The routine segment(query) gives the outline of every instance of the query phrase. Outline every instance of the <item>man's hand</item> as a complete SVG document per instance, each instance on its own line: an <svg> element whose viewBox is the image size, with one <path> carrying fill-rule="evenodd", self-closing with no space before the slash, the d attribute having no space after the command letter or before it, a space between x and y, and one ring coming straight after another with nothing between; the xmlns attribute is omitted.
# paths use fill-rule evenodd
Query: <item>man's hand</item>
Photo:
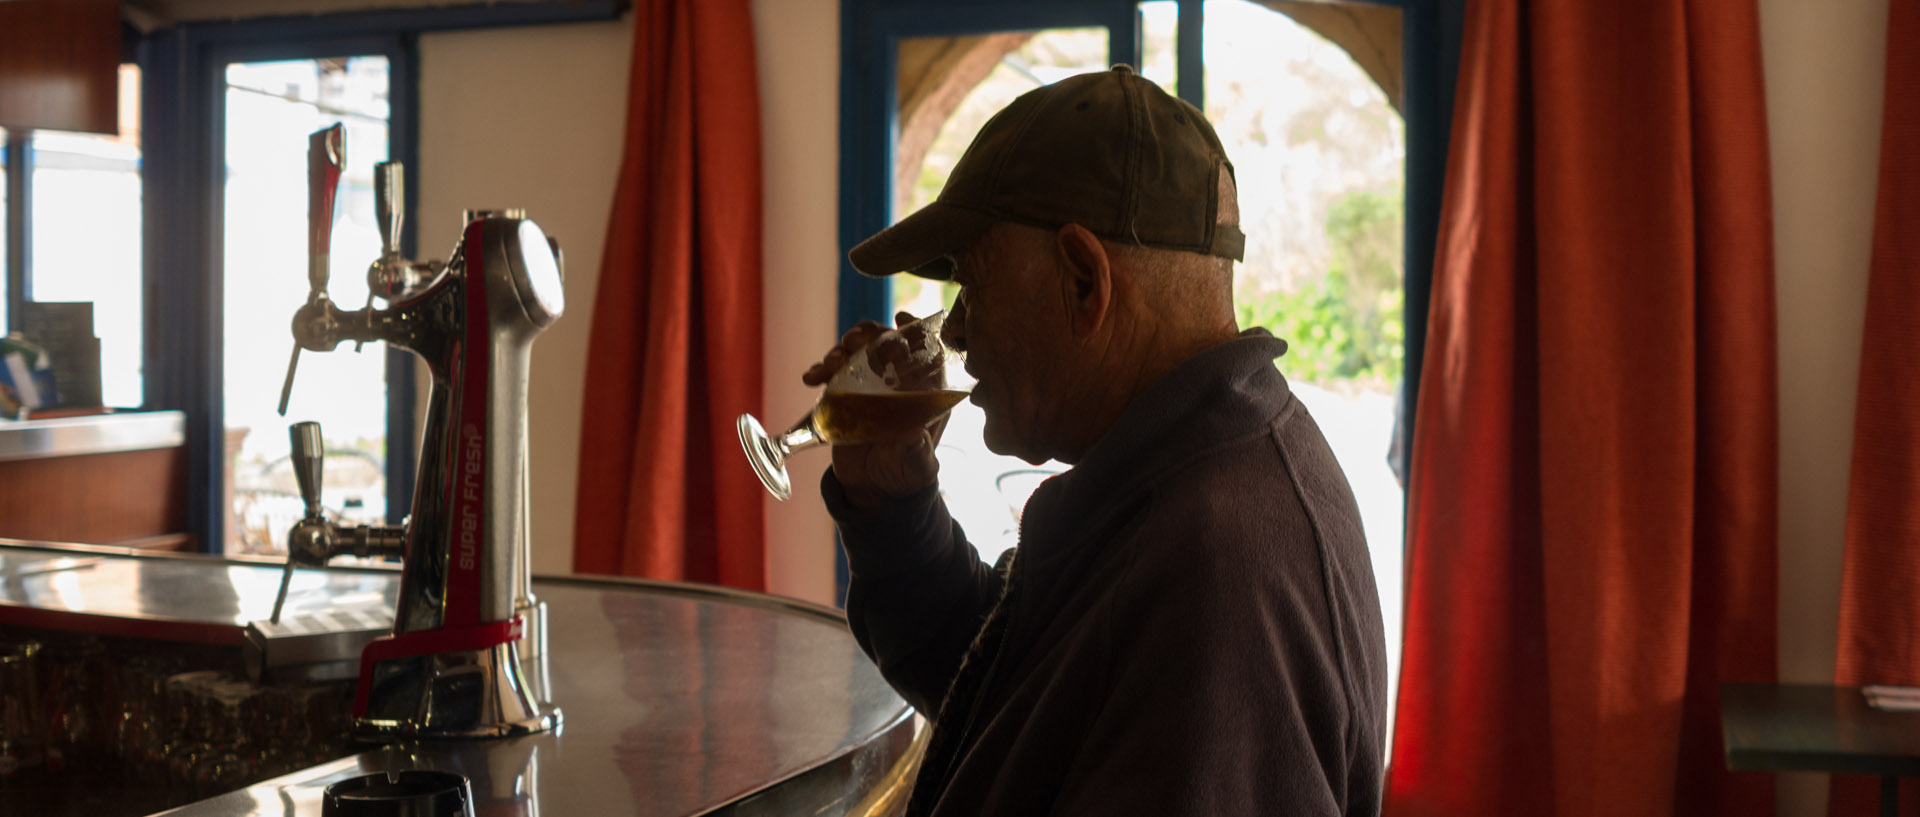
<svg viewBox="0 0 1920 817"><path fill-rule="evenodd" d="M868 508L914 493L933 483L937 479L938 466L934 451L947 419L945 413L925 428L886 442L832 445L833 470L853 505L858 508ZM877 322L864 321L847 331L838 344L802 375L805 385L818 386L825 384L844 368L853 355L888 329ZM911 314L901 312L896 314L896 323L903 325L916 320ZM880 363L878 357L869 363Z"/></svg>

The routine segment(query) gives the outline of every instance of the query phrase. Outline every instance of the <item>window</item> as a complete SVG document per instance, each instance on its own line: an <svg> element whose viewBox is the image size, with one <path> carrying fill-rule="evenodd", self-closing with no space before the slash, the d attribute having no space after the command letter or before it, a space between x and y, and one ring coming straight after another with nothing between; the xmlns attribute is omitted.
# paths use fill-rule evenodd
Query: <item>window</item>
<svg viewBox="0 0 1920 817"><path fill-rule="evenodd" d="M14 229L9 206L11 187L9 177L16 153L11 136L5 128L0 128L0 326L11 330L12 318L13 275L10 271L13 264L9 253L11 249L10 236Z"/></svg>
<svg viewBox="0 0 1920 817"><path fill-rule="evenodd" d="M13 132L7 137L15 175L8 188L19 192L18 208L0 245L11 247L7 331L20 333L48 349L58 372L59 407L138 407L144 403L144 336L142 246L142 203L139 68L128 64L119 71L119 133L108 135L42 130Z"/></svg>
<svg viewBox="0 0 1920 817"><path fill-rule="evenodd" d="M284 529L270 502L247 512L269 532L267 539L243 537L235 490L242 479L279 486L276 460L287 447L287 427L296 420L320 420L329 452L321 502L343 518L399 523L409 509L416 455L413 354L371 345L356 354L349 343L333 353L303 354L288 418L274 412L292 343L290 318L305 294L305 147L308 133L339 120L349 129L347 171L337 198L330 295L346 306L363 304L366 266L375 259L369 175L372 161L390 156L406 165L404 221L417 226L417 42L421 32L618 19L627 4L614 0L543 0L536 2L343 12L236 20L190 20L142 34L135 45L145 74L144 129L148 289L146 308L155 342L145 357L149 406L185 411L188 435L188 529L208 552L273 550L272 530ZM288 173L279 184L261 185L262 179ZM398 249L415 256L410 235ZM300 202L289 219L287 201Z"/></svg>
<svg viewBox="0 0 1920 817"><path fill-rule="evenodd" d="M955 66L941 84L972 85L956 104L942 102L951 88L912 98L914 116L903 129L896 167L896 205L891 218L897 220L934 201L950 171L977 132L994 113L1026 91L1069 76L1106 67L1109 32L1103 28L1087 27L976 35L903 39L899 47L902 72L917 63ZM1055 461L1036 467L1014 457L998 455L987 449L982 438L985 418L980 408L964 401L953 409L939 449L943 492L951 513L965 527L981 558L990 563L1017 544L1019 516L1029 495L1045 477L1066 469ZM922 316L951 306L958 287L900 274L887 279L895 308Z"/></svg>
<svg viewBox="0 0 1920 817"><path fill-rule="evenodd" d="M1264 326L1291 345L1278 365L1327 438L1356 497L1368 542L1385 625L1389 680L1397 678L1401 637L1404 490L1388 459L1396 431L1394 398L1402 379L1405 338L1403 264L1405 126L1378 83L1345 50L1287 16L1247 0L1208 0L1205 6L1206 111L1236 167L1248 244L1245 262L1236 268L1236 306L1241 327Z"/></svg>
<svg viewBox="0 0 1920 817"><path fill-rule="evenodd" d="M1235 163L1249 244L1246 262L1236 269L1236 302L1242 327L1265 326L1293 346L1278 365L1321 426L1355 490L1372 553L1388 636L1390 673L1398 670L1401 613L1404 494L1388 453L1411 435L1410 407L1396 405L1400 389L1416 389L1425 309L1426 273L1408 276L1402 270L1429 270L1447 117L1438 71L1408 72L1403 102L1401 59L1452 69L1440 40L1418 35L1448 25L1430 10L1390 2L1288 3L1239 0L1149 0L1145 2L1056 2L959 10L947 0L859 0L849 5L848 71L892 57L893 77L854 79L843 88L843 105L855 108L842 126L842 237L844 249L933 199L953 162L988 116L1021 92L1069 74L1119 61L1206 111ZM979 420L957 410L942 443L943 486L954 512L989 561L1013 540L1020 508L1036 483L1060 465L1035 468L989 454L978 441ZM890 317L894 304L917 315L951 302L951 289L901 276L874 282L845 269L841 289L841 324ZM937 59L927 53L940 49L973 53ZM948 73L938 80L925 77L929 64ZM1101 25L1115 46L1101 48L1100 30ZM891 167L872 168L873 157L886 157Z"/></svg>
<svg viewBox="0 0 1920 817"><path fill-rule="evenodd" d="M373 166L389 156L389 63L384 55L230 63L225 67L224 404L233 522L224 547L227 553L284 554L286 532L304 513L291 462L288 427L296 421L320 421L326 448L320 503L332 519L353 524L386 523L387 393L385 344L341 345L334 353L302 353L286 416L277 413L283 371L293 346L288 322L307 298L308 135L338 122L345 125L346 166L337 193L330 253L330 295L339 309L352 310L367 306L366 269L382 253L373 200Z"/></svg>
<svg viewBox="0 0 1920 817"><path fill-rule="evenodd" d="M1204 42L1206 110L1236 165L1250 250L1235 274L1241 326L1264 326L1293 345L1281 367L1325 429L1362 503L1387 615L1397 627L1401 490L1386 458L1394 432L1394 401L1402 354L1401 214L1404 131L1400 117L1377 84L1342 49L1285 16L1246 0L1209 0ZM892 221L931 203L963 150L988 117L1019 95L1049 82L1108 65L1104 28L1082 28L902 38L897 43L898 105ZM1019 511L1036 479L1065 467L1053 462L1036 469L1016 459L992 455L979 440L979 409L967 404L957 408L941 445L948 502L988 562L1015 543ZM1177 87L1177 5L1170 0L1142 3L1142 73L1167 87ZM886 282L895 308L922 315L951 304L954 287L897 275Z"/></svg>

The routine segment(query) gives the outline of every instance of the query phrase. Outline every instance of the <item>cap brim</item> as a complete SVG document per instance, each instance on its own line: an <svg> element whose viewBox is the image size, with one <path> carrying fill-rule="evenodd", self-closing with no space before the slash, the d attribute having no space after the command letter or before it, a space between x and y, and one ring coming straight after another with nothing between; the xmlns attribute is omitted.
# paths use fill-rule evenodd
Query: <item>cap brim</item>
<svg viewBox="0 0 1920 817"><path fill-rule="evenodd" d="M936 280L948 280L953 272L950 256L985 231L996 220L993 216L966 208L935 201L892 226L870 237L852 249L848 256L856 271L871 277L885 277L901 272Z"/></svg>

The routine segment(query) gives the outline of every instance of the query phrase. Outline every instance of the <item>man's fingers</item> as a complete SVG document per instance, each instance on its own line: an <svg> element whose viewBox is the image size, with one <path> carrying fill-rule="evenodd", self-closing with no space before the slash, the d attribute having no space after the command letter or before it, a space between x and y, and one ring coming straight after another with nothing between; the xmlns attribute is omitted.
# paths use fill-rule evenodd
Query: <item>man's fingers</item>
<svg viewBox="0 0 1920 817"><path fill-rule="evenodd" d="M845 364L847 356L840 348L836 347L825 356L823 360L812 365L802 376L803 385L816 386L823 384L832 378Z"/></svg>
<svg viewBox="0 0 1920 817"><path fill-rule="evenodd" d="M812 365L802 375L803 385L814 386L824 384L845 367L852 354L869 343L887 329L875 321L862 321L846 331L838 344L827 352L820 361Z"/></svg>
<svg viewBox="0 0 1920 817"><path fill-rule="evenodd" d="M887 328L874 321L863 321L848 329L843 336L839 345L843 348L850 350L856 349L864 345L874 337L886 331Z"/></svg>

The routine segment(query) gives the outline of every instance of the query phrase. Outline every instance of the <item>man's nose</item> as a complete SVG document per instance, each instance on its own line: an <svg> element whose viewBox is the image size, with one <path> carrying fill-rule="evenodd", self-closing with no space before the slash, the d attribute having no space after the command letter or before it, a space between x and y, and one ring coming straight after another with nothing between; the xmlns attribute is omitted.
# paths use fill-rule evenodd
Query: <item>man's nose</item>
<svg viewBox="0 0 1920 817"><path fill-rule="evenodd" d="M957 297L942 325L941 340L950 348L963 354L966 350L965 332L966 311L963 299Z"/></svg>

